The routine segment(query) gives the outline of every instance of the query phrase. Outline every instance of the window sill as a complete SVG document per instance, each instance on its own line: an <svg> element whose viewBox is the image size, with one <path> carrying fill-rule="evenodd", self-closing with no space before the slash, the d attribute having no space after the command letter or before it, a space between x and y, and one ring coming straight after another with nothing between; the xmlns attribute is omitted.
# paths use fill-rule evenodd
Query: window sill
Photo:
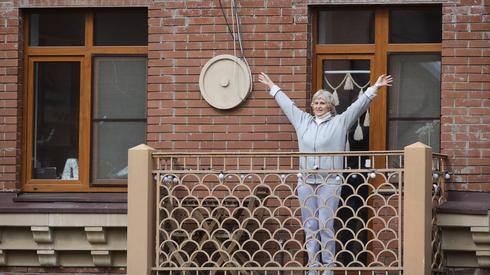
<svg viewBox="0 0 490 275"><path fill-rule="evenodd" d="M127 214L127 193L0 193L0 213L80 213L103 214Z"/></svg>

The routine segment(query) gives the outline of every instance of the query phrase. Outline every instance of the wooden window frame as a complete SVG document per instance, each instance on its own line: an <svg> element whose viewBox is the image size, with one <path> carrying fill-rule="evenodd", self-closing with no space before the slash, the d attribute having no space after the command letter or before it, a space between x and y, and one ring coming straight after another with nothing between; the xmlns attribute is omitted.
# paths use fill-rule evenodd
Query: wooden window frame
<svg viewBox="0 0 490 275"><path fill-rule="evenodd" d="M422 53L441 54L442 48L442 43L389 43L389 12L391 8L404 7L408 6L391 5L389 6L363 6L365 8L374 10L374 44L318 44L318 35L317 24L319 11L327 8L313 10L312 32L313 44L313 55L315 59L312 70L313 91L322 87L322 60L327 56L331 59L335 56L342 56L347 59L362 59L361 56L372 56L372 65L371 82L376 81L375 77L388 72L388 64L390 54L408 53ZM386 88L381 88L377 96L373 101L369 110L370 114L370 120L369 135L377 138L369 138L369 150L387 150L388 144L388 128L388 96ZM333 9L338 9L338 6L332 6ZM342 6L342 8L351 9L350 7ZM441 7L441 5L429 5Z"/></svg>
<svg viewBox="0 0 490 275"><path fill-rule="evenodd" d="M21 190L27 192L127 192L127 186L122 185L109 187L103 186L93 186L90 178L91 168L91 139L92 86L93 56L147 56L148 46L97 46L93 45L94 19L94 9L84 9L85 19L85 31L84 46L29 46L29 18L30 12L26 11L24 27L24 78L27 82L24 91L25 106L23 114L24 118L23 141L22 153L23 157L22 182ZM33 136L32 132L33 114L33 64L37 61L79 61L81 65L80 70L80 100L79 133L79 180L58 180L32 179L32 150Z"/></svg>

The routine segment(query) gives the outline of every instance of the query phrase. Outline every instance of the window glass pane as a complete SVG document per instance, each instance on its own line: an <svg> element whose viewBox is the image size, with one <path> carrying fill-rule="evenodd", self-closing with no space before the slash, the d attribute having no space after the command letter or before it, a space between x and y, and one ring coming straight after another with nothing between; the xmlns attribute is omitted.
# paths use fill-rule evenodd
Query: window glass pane
<svg viewBox="0 0 490 275"><path fill-rule="evenodd" d="M146 70L147 66L146 57L94 57L94 93L93 97L94 107L94 111L93 118L98 119L133 118L145 118L146 100Z"/></svg>
<svg viewBox="0 0 490 275"><path fill-rule="evenodd" d="M34 67L34 103L32 163L33 167L32 178L37 179L55 179L78 180L79 114L80 79L80 62L35 62Z"/></svg>
<svg viewBox="0 0 490 275"><path fill-rule="evenodd" d="M390 32L389 37L390 43L441 43L442 39L442 14L441 7L430 7L432 8L404 9L394 9L390 11Z"/></svg>
<svg viewBox="0 0 490 275"><path fill-rule="evenodd" d="M334 59L332 60L323 60L323 89L333 93L336 89L339 100L339 104L336 108L337 113L343 113L351 103L357 99L361 88L364 90L369 86L370 78L370 60L344 60ZM350 80L345 79L348 71L351 78ZM346 82L351 83L346 85Z"/></svg>
<svg viewBox="0 0 490 275"><path fill-rule="evenodd" d="M394 79L393 85L389 90L388 96L389 98L389 118L440 118L440 85L441 63L439 54L423 54L419 55L399 54L394 55L390 55L389 71Z"/></svg>
<svg viewBox="0 0 490 275"><path fill-rule="evenodd" d="M127 150L134 146L145 142L146 108L146 72L147 64L146 57L94 57L94 64L93 123L92 179L96 181L127 178Z"/></svg>
<svg viewBox="0 0 490 275"><path fill-rule="evenodd" d="M329 10L327 11L319 11L318 22L318 44L367 44L374 43L374 12L370 10Z"/></svg>
<svg viewBox="0 0 490 275"><path fill-rule="evenodd" d="M439 152L440 148L439 142L440 138L440 120L419 120L415 121L397 120L389 122L389 146L390 150L395 150L402 149L406 146L417 142L421 142L430 146L431 146L434 152Z"/></svg>
<svg viewBox="0 0 490 275"><path fill-rule="evenodd" d="M85 20L85 16L83 12L74 10L69 11L65 10L43 10L39 11L31 12L29 19L29 46L80 46L84 45Z"/></svg>
<svg viewBox="0 0 490 275"><path fill-rule="evenodd" d="M146 46L148 33L147 13L147 9L134 9L130 10L122 9L121 10L113 9L108 10L107 9L95 11L94 26L94 45L101 46L118 46L139 45Z"/></svg>
<svg viewBox="0 0 490 275"><path fill-rule="evenodd" d="M114 122L100 121L98 122L94 122L93 127L94 135L96 143L94 149L93 171L94 179L127 179L127 173L128 149L144 142L145 140L145 122Z"/></svg>
<svg viewBox="0 0 490 275"><path fill-rule="evenodd" d="M338 94L339 104L335 107L338 114L344 112L359 96L361 89L364 91L370 85L370 61L366 60L333 59L331 60L323 60L323 84L322 88L330 92ZM362 115L358 121L359 124L363 133L362 139L358 140L354 140L354 133L358 124L356 123L350 130L348 134L351 151L365 150L369 150L369 131L368 127L363 127L364 123L365 115ZM349 167L354 167L355 163L350 163L352 161L349 159Z"/></svg>

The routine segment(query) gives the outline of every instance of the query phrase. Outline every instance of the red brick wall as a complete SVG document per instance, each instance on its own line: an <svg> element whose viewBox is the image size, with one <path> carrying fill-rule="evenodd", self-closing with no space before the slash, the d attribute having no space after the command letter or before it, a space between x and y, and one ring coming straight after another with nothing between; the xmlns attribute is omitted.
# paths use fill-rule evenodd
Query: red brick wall
<svg viewBox="0 0 490 275"><path fill-rule="evenodd" d="M449 155L451 163L456 174L453 180L463 183L451 185L454 189L480 191L490 191L490 33L490 2L482 0L462 0L455 4L445 4L443 10L443 32L441 108L442 112L441 143L442 152Z"/></svg>
<svg viewBox="0 0 490 275"><path fill-rule="evenodd" d="M19 143L21 126L20 117L22 103L20 102L21 96L20 92L22 87L18 84L21 78L19 65L21 62L20 58L22 55L19 49L19 10L14 8L14 4L10 1L1 1L0 4L0 191L14 190L19 179L18 174L20 167L19 163L20 157L20 141Z"/></svg>
<svg viewBox="0 0 490 275"><path fill-rule="evenodd" d="M225 111L212 108L203 99L199 90L199 76L201 69L210 58L222 54L233 54L233 40L228 31L218 1L164 1L149 10L149 31L148 144L159 149L177 151L218 150L247 151L256 150L293 150L297 147L293 130L263 85L254 81L254 89L245 103L234 109ZM307 76L308 42L307 36L308 24L306 4L301 1L284 0L266 1L238 1L240 5L241 29L244 53L250 65L255 80L258 72L265 71L304 108L308 80ZM231 25L230 1L222 1ZM236 46L238 56L240 47Z"/></svg>
<svg viewBox="0 0 490 275"><path fill-rule="evenodd" d="M54 7L84 6L88 7L136 5L150 5L148 112L148 143L156 148L166 150L292 150L296 148L294 132L263 87L254 80L254 89L245 103L233 110L221 111L211 108L201 97L198 84L200 69L213 56L226 53L233 53L233 43L227 29L217 0L211 1L110 1L94 0L75 3L69 0L37 1L22 1L23 7L49 6ZM442 124L441 143L442 151L450 156L456 173L455 179L471 183L454 185L456 189L479 190L489 190L490 145L489 70L489 3L482 0L462 0L444 4L443 13ZM270 73L272 78L283 86L301 107L305 107L310 83L310 57L308 39L308 15L306 1L292 0L239 0L244 51L255 78L258 72L263 71ZM21 48L19 44L19 1L5 0L0 2L0 115L0 190L12 190L18 187L20 168L20 149L22 102ZM230 20L229 1L222 1Z"/></svg>

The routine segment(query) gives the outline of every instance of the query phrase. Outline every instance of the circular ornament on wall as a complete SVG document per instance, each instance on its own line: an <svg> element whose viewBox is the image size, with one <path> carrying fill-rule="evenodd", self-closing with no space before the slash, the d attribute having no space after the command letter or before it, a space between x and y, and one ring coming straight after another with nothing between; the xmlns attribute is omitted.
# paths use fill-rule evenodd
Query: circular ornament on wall
<svg viewBox="0 0 490 275"><path fill-rule="evenodd" d="M230 109L235 107L243 102L251 91L253 85L251 72L247 63L235 56L225 54L214 57L207 62L201 71L199 82L200 91L204 99L212 106L218 109Z"/></svg>

